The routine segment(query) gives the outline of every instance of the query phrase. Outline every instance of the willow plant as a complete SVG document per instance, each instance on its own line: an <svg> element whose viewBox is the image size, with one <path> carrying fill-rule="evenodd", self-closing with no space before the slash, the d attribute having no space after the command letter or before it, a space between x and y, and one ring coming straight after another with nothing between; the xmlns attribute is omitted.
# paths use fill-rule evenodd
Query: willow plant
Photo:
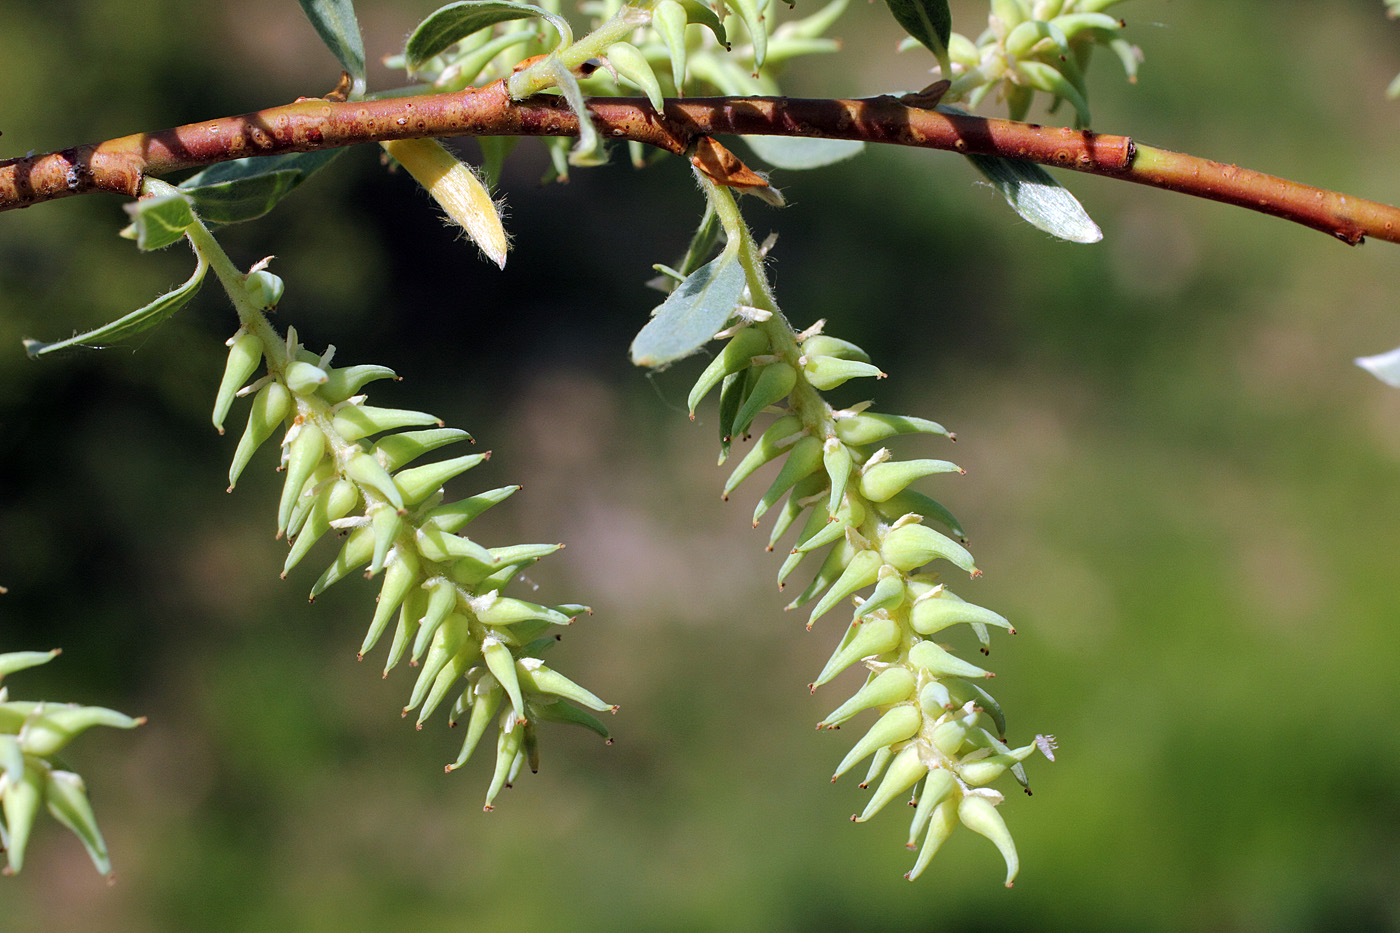
<svg viewBox="0 0 1400 933"><path fill-rule="evenodd" d="M768 173L753 170L714 136L740 131L763 162L782 172L854 158L868 141L948 149L966 155L1029 223L1069 241L1094 242L1102 233L1071 195L1033 161L1194 193L1290 218L1348 240L1400 237L1400 211L1084 130L1091 123L1086 76L1095 50L1107 50L1135 80L1141 56L1116 15L1120 0L992 0L985 27L972 38L953 31L947 0L886 0L933 79L905 94L858 101L799 101L781 97L780 72L793 58L837 52L836 26L848 0L790 11L766 0L592 0L580 32L557 1L469 0L447 4L417 25L393 63L405 71L406 87L370 92L351 0L301 0L302 7L345 71L335 92L266 111L0 163L0 209L101 189L134 195L126 234L144 251L187 242L197 265L187 282L119 321L64 341L27 344L36 358L79 344L110 344L161 323L194 297L212 270L237 318L212 410L215 429L246 408L246 424L230 455L229 488L254 463L284 472L275 529L289 544L283 575L295 573L317 540L339 537L339 552L310 587L311 598L353 573L381 580L360 656L388 641L384 675L406 660L418 669L402 711L420 726L440 708L467 729L449 772L463 765L495 725L495 757L484 809L527 767L537 769L543 723L575 724L609 738L600 714L618 709L543 661L558 631L590 613L584 604L538 605L508 591L522 570L562 544L486 545L466 533L473 520L520 490L510 485L451 500L444 485L487 459L489 451L424 459L472 438L425 412L368 404L366 387L387 391L395 372L303 346L291 324L279 333L267 313L289 321L294 306L267 260L239 269L216 240L222 226L260 219L349 143L381 143L389 163L410 172L495 266L507 262L509 243L491 187L520 138L543 138L554 179L609 160L609 142L622 141L639 167L655 152L688 158L706 205L688 252L673 265L657 264L665 297L630 347L639 366L669 367L721 339L687 399L692 416L717 389L720 461L735 458L723 495L773 465L752 522L771 520L766 547L780 552L779 585L807 576L788 606L843 630L810 687L814 692L850 668L865 671L864 682L817 724L823 730L863 723L833 770L833 781L870 759L860 786L873 788L859 823L901 798L914 805L906 844L918 852L906 877L917 878L958 824L988 838L1004 857L1008 887L1020 869L1016 846L998 808L1008 781L1027 786L1026 761L1037 752L1053 761L1054 737L1014 729L987 687L993 674L942 640L963 625L986 651L992 629L1015 633L1009 619L953 592L980 575L957 518L919 487L961 469L944 458L897 459L884 442L901 434L953 439L927 412L884 414L868 402L837 409L824 394L851 381L887 378L865 351L815 321L798 326L781 310L737 195L784 202ZM134 726L140 721L103 709L10 701L0 695L0 798L9 868L17 872L40 803L79 835L100 871L108 871L106 850L78 779L53 756L87 725ZM1038 93L1074 112L1072 129L1020 124ZM486 157L480 167L467 166L433 137L477 134ZM49 654L0 654L0 675L49 659ZM987 99L1004 101L1012 121L970 116ZM1381 355L1365 365L1393 380L1400 363ZM156 176L196 166L202 170L174 185Z"/></svg>

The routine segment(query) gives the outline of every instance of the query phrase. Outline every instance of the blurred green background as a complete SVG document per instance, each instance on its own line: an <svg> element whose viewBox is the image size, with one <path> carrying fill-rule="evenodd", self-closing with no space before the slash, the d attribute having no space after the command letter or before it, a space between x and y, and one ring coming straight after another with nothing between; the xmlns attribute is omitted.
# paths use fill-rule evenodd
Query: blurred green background
<svg viewBox="0 0 1400 933"><path fill-rule="evenodd" d="M233 317L212 286L170 324L128 346L33 363L19 339L60 337L122 315L189 274L181 247L145 257L114 235L125 220L116 198L82 197L0 217L0 616L0 650L64 648L58 662L8 679L13 695L100 704L151 717L136 733L88 733L68 756L87 780L117 868L109 887L68 832L44 822L20 877L0 879L0 928L7 930L1395 930L1400 918L1400 397L1349 362L1400 343L1394 284L1400 251L1387 243L1351 248L1276 220L1097 178L1066 178L1107 234L1092 248L1056 243L1020 221L953 155L887 150L811 174L778 174L792 207L749 209L755 231L781 230L773 271L788 316L862 343L892 377L867 390L882 409L935 418L959 433L958 445L911 438L900 453L958 459L968 473L925 485L963 519L986 577L958 591L1013 618L1021 635L997 641L990 661L1015 742L1055 732L1060 761L1030 763L1035 797L1007 793L1024 871L1008 892L993 847L961 830L914 885L899 812L853 826L863 793L828 776L854 736L811 729L850 690L849 676L811 697L805 688L839 636L831 621L806 634L771 583L779 563L747 521L757 488L721 505L711 407L692 425L682 409L698 360L653 377L626 364L626 345L657 299L641 283L682 248L702 204L682 165L578 171L568 186L539 186L544 158L527 142L502 179L515 249L501 274L445 227L407 177L385 175L374 150L353 150L266 220L228 230L223 243L245 265L271 253L289 288L278 319L342 360L387 363L406 379L374 388L377 404L427 409L472 432L495 456L455 486L459 494L519 481L526 489L482 520L478 541L564 540L570 547L530 572L540 599L592 604L550 661L620 706L614 747L560 726L542 734L543 766L481 814L490 756L444 777L460 741L436 717L418 735L399 715L412 675L378 676L384 650L355 663L375 587L346 581L308 608L304 595L331 546L281 582L283 546L272 540L278 477L265 450L232 496L223 491L235 437L215 435L207 419ZM1400 201L1400 108L1381 93L1400 65L1400 29L1375 1L1139 0L1120 9L1147 58L1135 87L1105 57L1093 77L1096 128L1390 202ZM293 2L0 0L0 156L20 155L325 94L338 71ZM790 75L789 92L856 96L923 86L927 56L891 53L899 37L882 5L857 4L840 25L846 52ZM393 52L432 2L359 3L371 58ZM976 35L985 7L955 2L956 29Z"/></svg>

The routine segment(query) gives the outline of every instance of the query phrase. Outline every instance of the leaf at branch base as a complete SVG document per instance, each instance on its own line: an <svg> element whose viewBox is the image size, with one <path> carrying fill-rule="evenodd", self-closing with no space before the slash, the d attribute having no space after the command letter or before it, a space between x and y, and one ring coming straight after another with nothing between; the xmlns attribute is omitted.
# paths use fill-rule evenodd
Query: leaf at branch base
<svg viewBox="0 0 1400 933"><path fill-rule="evenodd" d="M540 7L514 0L460 0L440 8L423 20L408 39L405 50L405 65L411 73L426 62L468 36L501 22L538 17L547 20L561 36L561 44L566 45L572 43L572 33L567 23L560 17Z"/></svg>
<svg viewBox="0 0 1400 933"><path fill-rule="evenodd" d="M1370 372L1381 381L1393 387L1400 387L1400 347L1389 352L1367 357L1355 358L1354 363Z"/></svg>
<svg viewBox="0 0 1400 933"><path fill-rule="evenodd" d="M885 0L895 19L908 34L930 49L940 60L944 58L951 33L951 14L946 0Z"/></svg>
<svg viewBox="0 0 1400 933"><path fill-rule="evenodd" d="M96 329L64 340L46 344L34 339L27 339L23 342L27 354L33 359L55 352L81 346L86 346L99 349L109 344L129 338L154 327L168 319L198 293L208 267L203 255L197 255L197 266L189 280L145 306L117 320Z"/></svg>
<svg viewBox="0 0 1400 933"><path fill-rule="evenodd" d="M761 160L776 168L792 170L809 170L836 163L854 157L864 149L863 141L804 137L743 136L744 141Z"/></svg>
<svg viewBox="0 0 1400 933"><path fill-rule="evenodd" d="M657 308L652 319L642 328L631 346L631 359L635 365L660 368L695 352L711 340L733 314L743 292L746 277L736 251L727 249L715 259L695 271Z"/></svg>
<svg viewBox="0 0 1400 933"><path fill-rule="evenodd" d="M366 88L366 71L363 41L354 10L352 0L299 0L300 5L322 39L354 82L350 94L351 100L363 96Z"/></svg>
<svg viewBox="0 0 1400 933"><path fill-rule="evenodd" d="M200 218L210 223L224 225L255 219L269 212L278 202L313 174L336 158L343 150L336 149L305 153L291 153L272 157L243 159L217 164L185 180L179 187L194 200L194 209Z"/></svg>
<svg viewBox="0 0 1400 933"><path fill-rule="evenodd" d="M132 224L128 233L135 239L140 250L151 251L164 248L182 239L186 230L196 222L189 199L179 194L168 194L159 196L142 198L123 207L132 217Z"/></svg>
<svg viewBox="0 0 1400 933"><path fill-rule="evenodd" d="M970 155L966 156L1020 216L1038 229L1057 237L1075 243L1095 243L1102 239L1103 234L1074 196L1037 164L993 156Z"/></svg>

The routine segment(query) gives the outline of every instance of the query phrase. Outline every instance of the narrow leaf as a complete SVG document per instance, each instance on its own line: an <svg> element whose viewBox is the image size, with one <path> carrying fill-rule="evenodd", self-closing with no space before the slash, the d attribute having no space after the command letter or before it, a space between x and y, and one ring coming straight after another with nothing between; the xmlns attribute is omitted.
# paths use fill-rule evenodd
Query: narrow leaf
<svg viewBox="0 0 1400 933"><path fill-rule="evenodd" d="M941 59L945 56L951 32L951 14L946 0L885 0L895 19L906 32L928 48Z"/></svg>
<svg viewBox="0 0 1400 933"><path fill-rule="evenodd" d="M299 0L300 5L322 39L354 82L350 95L352 99L362 96L365 92L366 72L364 47L352 0Z"/></svg>
<svg viewBox="0 0 1400 933"><path fill-rule="evenodd" d="M1041 167L1033 163L992 156L971 155L966 156L1020 216L1036 228L1059 238L1076 243L1094 243L1102 240L1102 232L1075 198Z"/></svg>
<svg viewBox="0 0 1400 933"><path fill-rule="evenodd" d="M184 284L161 296L149 304L107 325L62 341L46 344L33 339L26 339L23 344L27 353L33 359L57 351L79 346L98 348L134 336L167 320L198 293L208 267L203 256L197 254L198 262L193 274Z"/></svg>
<svg viewBox="0 0 1400 933"><path fill-rule="evenodd" d="M1400 347L1389 352L1367 357L1356 358L1354 363L1370 372L1377 378L1389 385L1400 388Z"/></svg>
<svg viewBox="0 0 1400 933"><path fill-rule="evenodd" d="M188 198L178 194L168 194L159 196L142 198L123 207L132 216L136 242L140 250L147 251L161 249L183 238L185 230L196 222Z"/></svg>
<svg viewBox="0 0 1400 933"><path fill-rule="evenodd" d="M225 225L254 219L267 213L283 198L317 171L335 159L344 150L337 149L306 153L291 153L272 157L243 159L215 165L182 182L180 186L194 201L194 209L201 219L214 224Z"/></svg>
<svg viewBox="0 0 1400 933"><path fill-rule="evenodd" d="M641 330L631 346L631 360L638 366L661 367L693 353L714 337L733 313L745 284L744 272L735 251L725 250L715 259L693 273L660 305L652 319Z"/></svg>
<svg viewBox="0 0 1400 933"><path fill-rule="evenodd" d="M864 149L863 141L803 137L743 136L744 141L761 160L777 168L793 170L808 170L836 163L855 156Z"/></svg>
<svg viewBox="0 0 1400 933"><path fill-rule="evenodd" d="M540 7L511 0L460 0L440 8L420 23L408 39L405 50L406 67L412 71L461 40L481 30L506 21L538 17L546 19L561 36L561 45L572 43L572 33L567 23L560 17Z"/></svg>

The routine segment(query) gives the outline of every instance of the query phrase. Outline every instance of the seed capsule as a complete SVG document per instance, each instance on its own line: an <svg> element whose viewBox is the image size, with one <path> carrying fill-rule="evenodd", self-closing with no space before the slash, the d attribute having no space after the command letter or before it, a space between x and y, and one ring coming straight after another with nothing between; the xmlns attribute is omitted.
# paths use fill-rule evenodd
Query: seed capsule
<svg viewBox="0 0 1400 933"><path fill-rule="evenodd" d="M910 613L910 624L915 631L923 635L931 635L954 624L969 623L991 624L1015 632L1008 620L999 614L979 606L963 601L945 590L939 596L926 598L916 601Z"/></svg>
<svg viewBox="0 0 1400 933"><path fill-rule="evenodd" d="M850 449L835 437L828 437L823 443L823 462L831 484L829 496L828 509L833 515L840 508L853 467L853 460Z"/></svg>
<svg viewBox="0 0 1400 933"><path fill-rule="evenodd" d="M868 363L871 359L862 348L846 340L825 334L818 333L808 338L801 343L802 355L808 357L825 356Z"/></svg>
<svg viewBox="0 0 1400 933"><path fill-rule="evenodd" d="M535 693L551 694L571 701L587 708L601 712L616 712L617 706L606 702L568 678L547 667L537 659L529 658L516 663L516 673L521 686Z"/></svg>
<svg viewBox="0 0 1400 933"><path fill-rule="evenodd" d="M832 728L843 723L864 710L879 706L885 706L908 700L913 695L917 681L915 675L907 667L895 666L888 668L871 679L851 697L818 724L818 728Z"/></svg>
<svg viewBox="0 0 1400 933"><path fill-rule="evenodd" d="M220 434L224 434L223 423L238 391L255 371L262 360L263 354L261 341L253 334L241 331L227 343L230 348L224 373L217 391L212 418L212 423Z"/></svg>
<svg viewBox="0 0 1400 933"><path fill-rule="evenodd" d="M1002 854L1007 867L1006 886L1011 887L1020 866L1013 839L993 801L979 791L964 796L958 806L958 817L964 825L991 840ZM997 795L998 802L1002 799Z"/></svg>
<svg viewBox="0 0 1400 933"><path fill-rule="evenodd" d="M860 659L884 654L894 650L902 640L901 626L892 619L877 617L864 622L853 622L844 638L812 685L813 689L823 685Z"/></svg>
<svg viewBox="0 0 1400 933"><path fill-rule="evenodd" d="M280 301L285 289L285 284L279 276L263 269L259 269L247 274L244 283L244 291L250 301L257 310L264 311L274 309Z"/></svg>
<svg viewBox="0 0 1400 933"><path fill-rule="evenodd" d="M353 441L370 435L405 427L434 425L442 427L442 421L429 413L400 409L390 409L361 405L347 405L336 412L333 419L334 430L346 441Z"/></svg>
<svg viewBox="0 0 1400 933"><path fill-rule="evenodd" d="M393 480L373 456L367 452L362 451L353 456L346 464L344 470L346 477L355 482L363 488L374 491L385 501L393 505L398 510L404 509L404 502L400 491Z"/></svg>
<svg viewBox="0 0 1400 933"><path fill-rule="evenodd" d="M753 522L755 527L766 512L773 505L800 480L821 468L823 463L822 452L822 441L811 435L804 435L791 449L778 474L755 508Z"/></svg>
<svg viewBox="0 0 1400 933"><path fill-rule="evenodd" d="M357 393L363 386L374 380L386 378L398 379L393 370L383 366L371 364L363 364L340 368L334 368L327 371L327 380L319 387L317 395L332 405L341 403Z"/></svg>
<svg viewBox="0 0 1400 933"><path fill-rule="evenodd" d="M799 418L793 415L787 415L776 420L768 427L730 475L723 488L722 497L727 499L731 492L745 479L762 466L791 448L805 433Z"/></svg>
<svg viewBox="0 0 1400 933"><path fill-rule="evenodd" d="M952 773L942 768L935 768L930 771L919 793L915 813L911 821L909 837L906 847L913 849L919 836L928 825L935 806L949 796L956 786L956 779Z"/></svg>
<svg viewBox="0 0 1400 933"><path fill-rule="evenodd" d="M420 503L442 487L447 481L479 464L490 457L490 452L468 455L419 467L402 470L394 475L394 480L402 493L405 505L410 506Z"/></svg>
<svg viewBox="0 0 1400 933"><path fill-rule="evenodd" d="M48 772L43 792L44 800L50 812L80 839L99 873L110 876L111 866L106 844L99 829L82 779L77 773L55 769Z"/></svg>
<svg viewBox="0 0 1400 933"><path fill-rule="evenodd" d="M910 461L886 461L873 465L863 472L859 483L862 494L873 502L884 502L897 494L914 481L924 476L940 473L954 472L963 473L962 469L955 464L941 460L923 459Z"/></svg>
<svg viewBox="0 0 1400 933"><path fill-rule="evenodd" d="M17 782L8 785L0 799L0 812L3 812L5 826L7 831L5 841L9 874L16 874L22 869L27 842L43 798L43 777L37 765L25 768L22 778Z"/></svg>
<svg viewBox="0 0 1400 933"><path fill-rule="evenodd" d="M525 720L524 703L515 666L515 660L508 647L499 640L495 635L485 637L481 644L482 652L488 668L505 690L511 700L517 721Z"/></svg>
<svg viewBox="0 0 1400 933"><path fill-rule="evenodd" d="M854 821L863 822L868 820L897 796L901 795L929 773L929 767L922 761L918 743L911 743L900 750L889 766L882 781L863 811Z"/></svg>
<svg viewBox="0 0 1400 933"><path fill-rule="evenodd" d="M808 627L840 601L852 595L859 590L876 582L882 562L880 553L872 550L861 550L852 557L840 576L813 609L808 619Z"/></svg>
<svg viewBox="0 0 1400 933"><path fill-rule="evenodd" d="M935 805L930 813L923 844L914 866L905 876L906 880L913 881L923 872L940 847L951 834L958 821L958 801L956 796L950 796Z"/></svg>
<svg viewBox="0 0 1400 933"><path fill-rule="evenodd" d="M868 412L836 420L835 427L837 437L854 447L860 447L880 442L894 435L913 433L927 433L951 436L947 430L935 422L913 417Z"/></svg>
<svg viewBox="0 0 1400 933"><path fill-rule="evenodd" d="M838 387L853 378L868 377L885 378L886 374L877 367L870 363L830 356L808 357L803 367L803 373L808 382L819 391L827 391Z"/></svg>
<svg viewBox="0 0 1400 933"><path fill-rule="evenodd" d="M294 427L288 448L286 475L278 510L278 535L287 531L294 507L312 474L320 464L326 452L325 436L315 424L308 421Z"/></svg>
<svg viewBox="0 0 1400 933"><path fill-rule="evenodd" d="M322 385L329 380L327 374L323 369L311 362L298 361L290 363L286 369L285 380L288 387L295 395L303 396L311 395Z"/></svg>
<svg viewBox="0 0 1400 933"><path fill-rule="evenodd" d="M760 371L754 384L737 413L730 431L731 437L742 436L747 432L757 414L766 407L776 403L786 397L796 385L796 371L787 363L779 361L768 364Z"/></svg>
<svg viewBox="0 0 1400 933"><path fill-rule="evenodd" d="M921 711L913 704L902 704L887 711L855 745L838 766L833 776L833 782L857 763L878 749L909 739L917 733L922 721Z"/></svg>
<svg viewBox="0 0 1400 933"><path fill-rule="evenodd" d="M980 574L969 551L955 541L922 524L913 523L891 528L880 543L880 548L886 562L905 572L917 569L937 558L944 558L974 576Z"/></svg>
<svg viewBox="0 0 1400 933"><path fill-rule="evenodd" d="M989 672L957 657L931 641L918 641L908 652L909 663L918 669L926 671L933 677L953 676L958 677L980 677L984 678L992 676Z"/></svg>
<svg viewBox="0 0 1400 933"><path fill-rule="evenodd" d="M704 370L689 393L688 407L692 420L697 407L706 394L728 376L742 371L750 366L753 357L768 352L770 339L762 329L750 326L738 331Z"/></svg>
<svg viewBox="0 0 1400 933"><path fill-rule="evenodd" d="M24 753L31 756L48 757L60 751L75 737L90 728L100 726L128 729L142 724L145 719L136 719L110 709L69 704L40 704L37 712L30 716L18 735L19 744Z"/></svg>
<svg viewBox="0 0 1400 933"><path fill-rule="evenodd" d="M639 49L627 42L618 42L608 47L604 56L620 76L643 91L647 96L654 110L659 114L663 107L663 96L661 86L645 56Z"/></svg>
<svg viewBox="0 0 1400 933"><path fill-rule="evenodd" d="M239 476L256 450L284 420L292 409L292 395L280 382L272 381L259 390L253 401L246 428L235 451L229 474L229 491L233 489Z"/></svg>

